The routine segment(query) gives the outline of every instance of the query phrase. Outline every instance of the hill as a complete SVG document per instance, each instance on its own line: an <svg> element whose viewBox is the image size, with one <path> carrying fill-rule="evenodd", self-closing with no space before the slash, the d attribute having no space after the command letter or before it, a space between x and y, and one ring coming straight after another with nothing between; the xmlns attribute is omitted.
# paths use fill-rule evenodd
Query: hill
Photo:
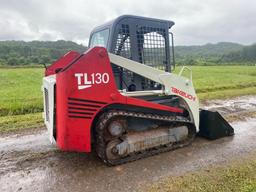
<svg viewBox="0 0 256 192"><path fill-rule="evenodd" d="M86 50L86 47L82 46L70 41L58 40L60 41L33 41L29 42L19 41L0 41L0 65L25 65L42 64L46 63L47 64L51 63L67 52L71 50L76 50L74 51L82 52Z"/></svg>
<svg viewBox="0 0 256 192"><path fill-rule="evenodd" d="M0 41L0 66L17 66L45 64L50 64L64 54L71 50L74 50L79 52L83 52L88 48L86 47L70 41L58 40L60 41L33 41L29 42L21 41ZM175 58L178 65L184 64L185 65L231 65L237 64L241 65L250 64L256 64L256 44L246 46L236 43L225 42L221 42L216 44L197 45L189 46L175 46Z"/></svg>
<svg viewBox="0 0 256 192"><path fill-rule="evenodd" d="M222 61L231 62L254 62L255 65L256 61L256 44L255 44L248 46L244 46L242 50L238 51L232 51L231 53L227 54L222 57Z"/></svg>
<svg viewBox="0 0 256 192"><path fill-rule="evenodd" d="M204 45L180 46L176 46L175 49L175 57L178 64L194 65L205 64L209 65L210 64L216 64L222 63L227 61L222 59L223 57L230 54L234 52L240 52L243 50L244 46L240 44L236 43L226 42L219 42L221 43L213 44L209 43Z"/></svg>
<svg viewBox="0 0 256 192"><path fill-rule="evenodd" d="M231 52L238 51L242 50L243 46L243 45L237 43L225 42L219 42L221 43L213 44L209 43L205 45L201 45L183 46L177 46L175 47L176 53L180 56L186 57L190 56L203 57L209 57L223 55L228 54Z"/></svg>

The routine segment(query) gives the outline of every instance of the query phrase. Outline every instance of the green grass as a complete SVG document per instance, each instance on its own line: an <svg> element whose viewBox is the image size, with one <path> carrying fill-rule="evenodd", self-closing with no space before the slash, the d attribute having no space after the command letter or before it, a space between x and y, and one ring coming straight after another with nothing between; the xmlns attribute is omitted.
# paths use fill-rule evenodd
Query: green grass
<svg viewBox="0 0 256 192"><path fill-rule="evenodd" d="M0 83L1 87L0 92L0 116L7 115L32 113L42 111L43 108L42 104L42 100L41 85L43 74L43 68L18 68L16 69L0 69Z"/></svg>
<svg viewBox="0 0 256 192"><path fill-rule="evenodd" d="M38 112L42 111L43 107L42 100L41 85L43 74L43 68L28 68L6 69L0 69L0 83L1 87L0 92L0 116L22 114ZM198 95L201 100L220 98L224 98L234 96L253 94L256 94L256 66L192 66L193 74L193 81ZM180 68L177 68L175 72L178 72Z"/></svg>
<svg viewBox="0 0 256 192"><path fill-rule="evenodd" d="M194 84L198 93L202 93L211 92L221 91L229 89L241 89L251 87L256 87L256 67L254 66L224 66L218 67L214 66L210 67L205 67L201 66L203 67L192 67L194 79Z"/></svg>
<svg viewBox="0 0 256 192"><path fill-rule="evenodd" d="M42 114L41 112L39 113L34 113L22 115L2 116L0 116L0 133L6 133L15 131L20 131L25 129L29 129L36 128L43 126L42 118Z"/></svg>
<svg viewBox="0 0 256 192"><path fill-rule="evenodd" d="M175 177L171 177L167 178L156 184L154 184L145 191L152 192L193 192L231 192L256 192L256 153L248 157L232 162L225 166L221 166L199 171L188 173L182 176Z"/></svg>
<svg viewBox="0 0 256 192"><path fill-rule="evenodd" d="M201 100L211 99L224 98L234 96L253 94L256 94L256 66L193 66L191 68L193 72L193 81L196 91L198 95ZM180 68L178 68L174 71L177 73L179 72ZM186 77L189 73L185 73Z"/></svg>

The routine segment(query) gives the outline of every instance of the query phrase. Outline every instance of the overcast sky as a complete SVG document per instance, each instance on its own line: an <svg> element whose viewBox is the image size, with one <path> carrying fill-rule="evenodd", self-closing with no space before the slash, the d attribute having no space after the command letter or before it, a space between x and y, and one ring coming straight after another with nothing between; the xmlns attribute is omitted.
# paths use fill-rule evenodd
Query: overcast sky
<svg viewBox="0 0 256 192"><path fill-rule="evenodd" d="M172 29L175 34L175 45L184 45L214 43L224 41L238 42L244 44L250 44L256 42L256 1L252 0L170 0L158 0L156 1L150 0L89 0L0 0L0 40L60 40L58 39L70 40L87 45L90 32L92 28L123 14L130 14L172 20L176 23Z"/></svg>

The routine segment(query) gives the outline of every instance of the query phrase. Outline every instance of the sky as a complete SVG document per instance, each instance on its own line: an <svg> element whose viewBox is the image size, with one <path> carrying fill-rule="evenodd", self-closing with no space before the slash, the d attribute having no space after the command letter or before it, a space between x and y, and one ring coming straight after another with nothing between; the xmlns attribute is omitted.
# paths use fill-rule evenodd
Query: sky
<svg viewBox="0 0 256 192"><path fill-rule="evenodd" d="M243 44L251 44L256 42L256 1L252 0L159 0L155 1L153 0L0 0L0 40L23 40L27 41L36 40L43 40L48 41L64 39L74 41L83 45L87 45L90 32L93 28L117 17L124 14L129 14L150 17L175 21L172 31L174 35L176 45L200 45L208 43L227 42L235 42Z"/></svg>

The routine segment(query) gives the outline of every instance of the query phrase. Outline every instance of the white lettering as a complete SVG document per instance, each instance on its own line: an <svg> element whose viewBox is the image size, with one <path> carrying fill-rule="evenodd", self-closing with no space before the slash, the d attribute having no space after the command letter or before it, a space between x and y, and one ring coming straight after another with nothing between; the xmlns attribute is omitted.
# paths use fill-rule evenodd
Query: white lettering
<svg viewBox="0 0 256 192"><path fill-rule="evenodd" d="M98 73L93 73L90 75L89 75L86 73L75 73L75 76L77 79L78 88L79 90L89 88L91 87L95 84L107 84L109 82L110 78L108 73L102 73L104 74ZM83 85L82 83L83 81ZM89 79L90 78L92 79Z"/></svg>
<svg viewBox="0 0 256 192"><path fill-rule="evenodd" d="M97 84L101 84L102 80L102 77L100 73L96 73L95 77L96 77L95 83Z"/></svg>
<svg viewBox="0 0 256 192"><path fill-rule="evenodd" d="M109 82L109 74L105 73L103 73L102 78L102 82L105 83L105 84Z"/></svg>
<svg viewBox="0 0 256 192"><path fill-rule="evenodd" d="M92 82L88 80L88 76L87 73L84 73L84 83L85 85L92 84Z"/></svg>
<svg viewBox="0 0 256 192"><path fill-rule="evenodd" d="M78 86L79 85L81 85L81 79L83 75L82 73L77 73L76 72L75 77L77 77Z"/></svg>

